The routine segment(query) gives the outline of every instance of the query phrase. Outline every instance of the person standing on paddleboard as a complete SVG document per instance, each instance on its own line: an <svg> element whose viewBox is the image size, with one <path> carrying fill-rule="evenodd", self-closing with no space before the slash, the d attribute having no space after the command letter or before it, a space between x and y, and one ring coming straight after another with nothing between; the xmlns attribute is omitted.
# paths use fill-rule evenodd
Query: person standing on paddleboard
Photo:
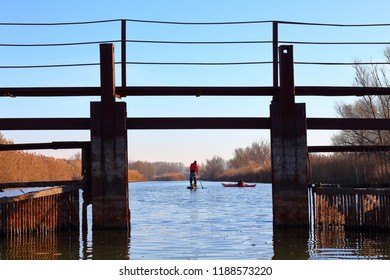
<svg viewBox="0 0 390 280"><path fill-rule="evenodd" d="M196 175L198 175L198 167L196 159L192 164L191 162L190 169L190 186L192 186L196 187L197 183L196 179ZM194 186L192 183L194 180Z"/></svg>

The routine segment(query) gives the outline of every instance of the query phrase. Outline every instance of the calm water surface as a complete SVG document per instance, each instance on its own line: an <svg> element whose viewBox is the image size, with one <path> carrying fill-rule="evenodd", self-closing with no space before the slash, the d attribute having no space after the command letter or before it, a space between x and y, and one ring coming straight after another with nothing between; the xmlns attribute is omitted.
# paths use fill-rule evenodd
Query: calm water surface
<svg viewBox="0 0 390 280"><path fill-rule="evenodd" d="M0 245L0 259L126 259L143 260L208 259L261 259L265 260L274 259L390 259L390 233L366 233L323 230L274 230L272 226L272 197L270 184L257 184L256 188L223 188L219 182L202 182L202 188L195 191L187 190L188 182L145 182L130 184L131 232L88 232L83 234L69 233L23 238L2 238Z"/></svg>

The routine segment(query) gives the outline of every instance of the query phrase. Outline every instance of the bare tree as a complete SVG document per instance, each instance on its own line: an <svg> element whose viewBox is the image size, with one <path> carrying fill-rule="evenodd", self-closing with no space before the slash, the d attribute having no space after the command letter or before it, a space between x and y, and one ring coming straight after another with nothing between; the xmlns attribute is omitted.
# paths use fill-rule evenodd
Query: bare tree
<svg viewBox="0 0 390 280"><path fill-rule="evenodd" d="M265 163L270 162L270 144L266 141L262 140L261 142L253 142L251 146L246 147L245 149L241 148L235 149L233 158L229 162L230 168L240 168L248 166L249 164L255 167L261 166Z"/></svg>
<svg viewBox="0 0 390 280"><path fill-rule="evenodd" d="M204 177L210 180L213 180L217 178L225 171L226 167L226 163L224 159L218 156L214 156L212 159L208 160L206 160L206 164L204 168Z"/></svg>
<svg viewBox="0 0 390 280"><path fill-rule="evenodd" d="M360 98L353 104L336 104L336 112L343 118L381 118L390 119L390 95L365 95ZM389 76L390 54L390 47L386 47L384 54L389 65L382 65L380 66L376 64L364 65L358 63L357 61L354 67L355 73L354 85L360 87L390 87ZM378 130L363 131L361 130L346 130L332 137L332 141L334 145L381 145L390 144L390 131Z"/></svg>
<svg viewBox="0 0 390 280"><path fill-rule="evenodd" d="M13 142L5 138L5 137L0 131L0 144L12 144Z"/></svg>

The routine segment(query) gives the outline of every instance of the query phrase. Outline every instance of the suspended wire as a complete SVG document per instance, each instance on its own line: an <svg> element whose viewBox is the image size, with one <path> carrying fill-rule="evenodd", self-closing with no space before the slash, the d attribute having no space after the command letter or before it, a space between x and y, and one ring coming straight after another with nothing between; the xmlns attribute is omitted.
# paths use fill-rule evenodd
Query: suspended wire
<svg viewBox="0 0 390 280"><path fill-rule="evenodd" d="M103 20L89 21L71 22L67 22L47 23L8 23L0 22L0 26L56 26L73 25L77 25L96 24L103 23L116 22L121 20L119 19L112 19L110 20Z"/></svg>
<svg viewBox="0 0 390 280"><path fill-rule="evenodd" d="M225 25L248 24L253 24L272 23L272 20L265 20L243 21L237 21L215 22L192 22L170 21L149 20L137 19L113 19L109 20L101 20L91 21L69 22L43 23L8 23L0 22L0 26L49 26L72 25L95 24L103 23L123 21L129 22L142 23L160 24L187 25Z"/></svg>
<svg viewBox="0 0 390 280"><path fill-rule="evenodd" d="M260 40L240 41L173 41L153 40L126 40L126 42L131 43L141 43L162 44L269 44L274 42L271 40Z"/></svg>
<svg viewBox="0 0 390 280"><path fill-rule="evenodd" d="M259 21L241 21L219 22L190 22L164 21L133 19L112 19L110 20L87 21L81 22L33 23L0 23L0 26L52 26L67 25L90 24L95 24L122 21L159 24L172 24L195 25L217 25L240 24L251 24L270 23L304 25L347 27L362 27L385 26L390 26L390 24L338 24L316 23L265 20ZM159 40L143 40L131 39L124 42L129 43L164 44L186 44L190 45L203 44L272 44L273 40L256 40L234 41L181 41ZM125 63L131 65L175 65L209 66L244 65L267 64L274 63L271 61L249 61L227 62L153 62L131 61ZM107 43L121 43L123 40L105 40L103 41L71 42L63 43L49 43L27 44L0 43L0 47L47 47L68 46L87 45ZM296 44L319 45L349 45L354 44L358 45L369 44L390 44L390 42L325 42L303 41L278 41L277 44ZM65 67L97 66L100 63L80 63L78 64L62 64L40 65L0 66L1 69L42 68ZM318 65L331 66L389 64L386 62L295 62L296 65Z"/></svg>
<svg viewBox="0 0 390 280"><path fill-rule="evenodd" d="M101 64L99 63L80 63L76 64L58 64L40 65L16 65L9 66L11 65L5 66L0 66L0 69L20 69L39 68L48 68L67 67L75 67L94 66L98 66Z"/></svg>
<svg viewBox="0 0 390 280"><path fill-rule="evenodd" d="M271 64L271 61L258 61L236 62L148 62L134 61L130 61L125 64L134 65L164 65L181 66L179 65L186 66L215 66L236 65L240 65L263 64ZM70 67L93 66L99 66L101 63L81 63L77 64L59 64L37 65L19 65L15 66L7 65L0 66L0 69L17 69L40 68L47 68L66 67ZM115 62L116 66L122 63L120 62Z"/></svg>
<svg viewBox="0 0 390 280"><path fill-rule="evenodd" d="M246 65L259 65L272 64L272 61L249 61L227 62L161 62L131 61L125 63L128 65L150 65L183 66L223 66ZM77 64L60 64L38 65L16 65L18 66L10 65L0 65L0 69L18 69L41 68L47 68L70 67L82 67L99 66L101 63L79 63ZM295 65L308 65L331 66L343 66L366 65L388 65L388 62L301 62L297 61L299 62L294 62ZM116 65L120 65L122 62L115 62Z"/></svg>
<svg viewBox="0 0 390 280"><path fill-rule="evenodd" d="M185 66L217 66L236 65L252 65L267 64L271 64L274 62L270 61L252 61L232 62L139 62L134 61L130 62L126 62L126 64L135 65L164 65Z"/></svg>
<svg viewBox="0 0 390 280"><path fill-rule="evenodd" d="M294 44L317 45L386 45L390 44L390 41L384 42L328 42L302 41L278 41L279 44Z"/></svg>
<svg viewBox="0 0 390 280"><path fill-rule="evenodd" d="M299 62L294 62L294 64L299 65L314 65L333 66L345 66L364 65L387 65L390 63L388 62L301 62L297 61Z"/></svg>
<svg viewBox="0 0 390 280"><path fill-rule="evenodd" d="M213 44L219 45L226 44L271 44L274 42L271 40L259 40L237 41L176 41L154 40L142 40L130 39L125 41L128 43L134 43L157 44L180 44L197 45L204 44L202 45ZM121 43L121 40L106 40L102 41L93 41L79 42L57 43L49 43L27 44L0 43L0 47L49 47L66 46L89 45L109 43ZM390 41L382 42L326 42L304 41L278 41L279 44L312 45L390 45Z"/></svg>
<svg viewBox="0 0 390 280"><path fill-rule="evenodd" d="M0 26L50 26L73 25L98 24L102 23L117 22L121 21L145 23L164 24L193 25L218 25L241 24L278 23L278 24L297 25L331 26L338 27L367 27L390 26L390 23L372 24L344 24L322 23L297 22L291 21L258 20L250 21L237 21L215 22L191 22L169 21L148 20L138 19L111 19L107 20L86 21L72 22L42 23L0 23ZM270 40L258 40L236 41L177 41L155 40L134 40L126 40L127 43L139 43L162 44L270 44L274 42ZM61 46L84 45L104 43L122 42L119 40L106 40L104 41L81 42L61 43L22 44L4 43L0 43L0 47L44 47ZM278 43L283 44L329 45L350 45L354 44L358 45L369 44L375 44L379 45L390 44L390 42L324 42L302 41L278 41Z"/></svg>
<svg viewBox="0 0 390 280"><path fill-rule="evenodd" d="M43 23L20 23L4 22L0 22L0 26L49 26L72 25L97 24L123 21L130 22L143 23L160 24L183 25L228 25L253 24L274 23L290 25L307 25L318 26L341 27L381 27L390 26L390 23L383 23L361 24L346 24L326 23L304 22L287 21L269 20L236 21L209 22L194 22L172 21L153 20L135 19L110 19L106 20L87 21L71 22L65 22Z"/></svg>
<svg viewBox="0 0 390 280"><path fill-rule="evenodd" d="M214 66L235 65L253 65L268 64L272 64L272 61L256 61L234 62L138 62L132 61L134 62L126 62L126 64L141 65L175 65L179 66L182 65L205 66ZM312 65L333 66L342 66L365 65L386 65L390 63L386 62L301 62L297 61L299 62L294 62L294 64L299 65Z"/></svg>
<svg viewBox="0 0 390 280"><path fill-rule="evenodd" d="M107 40L105 41L93 41L81 42L61 43L50 43L30 44L12 44L0 43L0 47L47 47L66 46L86 45L100 44L109 43L115 43L122 42L119 40Z"/></svg>
<svg viewBox="0 0 390 280"><path fill-rule="evenodd" d="M271 40L259 40L237 41L174 41L152 40L126 40L127 43L140 43L163 44L271 44L274 42ZM319 45L365 45L363 44L372 45L385 45L390 44L390 41L384 42L326 42L304 41L277 41L277 43L282 44L296 44Z"/></svg>
<svg viewBox="0 0 390 280"><path fill-rule="evenodd" d="M130 19L126 19L126 21L131 22L147 23L160 24L182 25L231 25L252 24L256 24L271 23L274 21L270 20L263 20L243 21L235 21L215 22L192 22L172 21L166 21L150 20Z"/></svg>
<svg viewBox="0 0 390 280"><path fill-rule="evenodd" d="M340 24L326 23L322 23L304 22L284 21L276 21L277 23L291 25L304 25L319 26L338 27L383 27L390 26L390 23L383 23L363 24Z"/></svg>
<svg viewBox="0 0 390 280"><path fill-rule="evenodd" d="M138 43L161 44L190 44L188 45L195 44L269 44L273 42L268 40L260 41L172 41L150 40L126 40L126 43ZM80 42L58 43L50 43L28 44L20 44L0 43L0 47L49 47L64 46L87 45L97 44L110 43L120 43L122 40L108 40L104 41L96 41Z"/></svg>

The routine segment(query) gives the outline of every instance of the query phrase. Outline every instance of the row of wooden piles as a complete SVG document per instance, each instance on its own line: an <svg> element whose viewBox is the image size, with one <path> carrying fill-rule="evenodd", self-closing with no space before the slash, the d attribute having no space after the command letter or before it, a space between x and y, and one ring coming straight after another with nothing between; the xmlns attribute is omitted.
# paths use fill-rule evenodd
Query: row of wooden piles
<svg viewBox="0 0 390 280"><path fill-rule="evenodd" d="M329 187L313 187L311 190L311 202L312 207L311 212L313 216L314 225L319 228L328 228L343 227L347 229L385 230L390 228L390 189L386 188L351 188Z"/></svg>
<svg viewBox="0 0 390 280"><path fill-rule="evenodd" d="M79 187L73 186L68 186L64 187L56 187L15 196L9 197L4 197L0 198L0 235L11 236L25 234L43 234L61 230L77 230L79 227L79 191Z"/></svg>

